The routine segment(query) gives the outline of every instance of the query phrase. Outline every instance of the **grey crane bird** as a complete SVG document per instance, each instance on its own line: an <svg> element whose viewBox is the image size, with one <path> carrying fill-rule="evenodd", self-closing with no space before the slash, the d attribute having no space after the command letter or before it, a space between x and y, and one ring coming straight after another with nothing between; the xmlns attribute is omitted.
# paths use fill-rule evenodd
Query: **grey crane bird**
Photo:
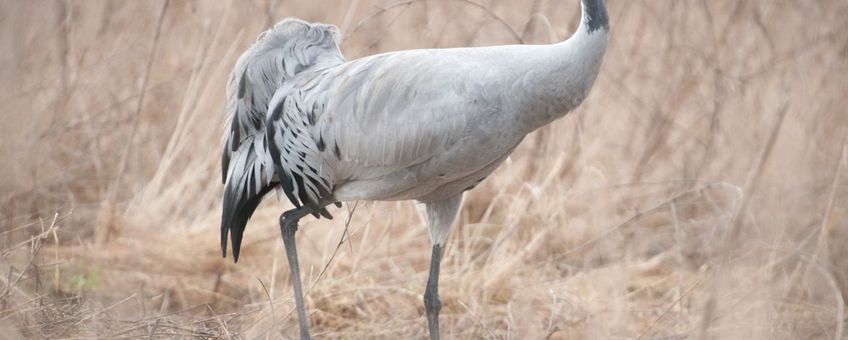
<svg viewBox="0 0 848 340"><path fill-rule="evenodd" d="M578 30L566 41L549 45L515 45L469 48L409 50L381 54L348 61L339 52L339 31L333 26L286 18L264 33L238 60L229 80L227 91L229 121L225 136L222 168L225 185L221 231L222 252L226 257L227 237L231 238L233 257L237 262L244 228L262 198L272 190L282 191L295 207L280 216L280 228L290 269L302 340L309 338L294 236L300 218L309 215L332 218L326 207L330 204L358 200L416 200L422 204L432 243L432 254L424 301L431 339L439 339L439 316L438 275L443 250L463 195L496 169L528 133L568 113L586 98L598 74L608 42L608 18L604 0L581 0L582 17Z"/></svg>

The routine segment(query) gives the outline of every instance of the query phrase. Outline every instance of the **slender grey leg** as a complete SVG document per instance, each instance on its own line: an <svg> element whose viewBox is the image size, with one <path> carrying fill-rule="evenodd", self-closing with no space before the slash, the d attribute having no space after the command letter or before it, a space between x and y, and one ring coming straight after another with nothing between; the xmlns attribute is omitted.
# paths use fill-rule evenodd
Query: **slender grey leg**
<svg viewBox="0 0 848 340"><path fill-rule="evenodd" d="M302 216L306 214L305 210L301 208L285 212L280 216L280 225L282 237L290 269L293 288L297 311L300 330L300 339L305 340L310 339L308 324L308 320L303 299L301 281L299 271L299 267L295 242L295 233L298 227L297 223Z"/></svg>
<svg viewBox="0 0 848 340"><path fill-rule="evenodd" d="M431 340L438 340L440 336L439 333L439 314L442 304L438 294L438 285L440 264L442 255L442 246L434 243L432 251L429 277L423 299L426 311L430 335Z"/></svg>

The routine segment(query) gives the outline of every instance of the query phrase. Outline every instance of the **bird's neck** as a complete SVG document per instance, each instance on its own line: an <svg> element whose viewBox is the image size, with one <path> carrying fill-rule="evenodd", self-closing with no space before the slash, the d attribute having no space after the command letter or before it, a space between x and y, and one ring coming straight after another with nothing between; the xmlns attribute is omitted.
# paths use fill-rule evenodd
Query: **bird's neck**
<svg viewBox="0 0 848 340"><path fill-rule="evenodd" d="M531 129L536 129L564 115L578 106L589 93L599 72L607 46L609 31L608 14L603 0L581 0L582 17L578 29L570 38L558 44L533 46L533 53L524 56L523 65L515 93L519 93L520 112L523 116L521 120Z"/></svg>

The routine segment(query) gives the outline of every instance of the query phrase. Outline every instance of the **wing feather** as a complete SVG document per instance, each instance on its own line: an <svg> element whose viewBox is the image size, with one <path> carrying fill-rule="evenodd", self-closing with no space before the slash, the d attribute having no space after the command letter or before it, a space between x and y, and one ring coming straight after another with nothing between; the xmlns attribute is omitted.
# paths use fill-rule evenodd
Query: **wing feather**
<svg viewBox="0 0 848 340"><path fill-rule="evenodd" d="M382 166L405 167L419 163L436 155L447 146L462 137L462 131L466 125L470 111L477 110L469 100L472 95L455 93L457 89L443 84L450 84L451 75L446 71L431 69L440 63L424 64L409 61L421 58L429 58L426 54L416 51L402 54L396 57L388 56L380 59L381 63L374 63L369 71L361 71L348 77L363 78L368 80L355 79L344 82L352 85L338 87L338 92L354 92L354 94L336 94L341 99L331 105L334 116L335 130L346 130L338 140L344 159L370 166ZM370 85L358 88L353 86L364 82ZM430 78L423 78L421 74L427 74ZM358 100L345 100L345 98L358 98Z"/></svg>
<svg viewBox="0 0 848 340"><path fill-rule="evenodd" d="M313 143L292 145L290 147L309 147L307 154L321 156L306 162L317 169L322 169L319 179L328 181L333 185L323 188L306 184L297 186L299 191L306 185L308 200L314 200L314 194L349 181L376 178L401 169L413 167L439 155L465 137L473 121L485 118L485 102L479 84L457 84L453 78L465 81L474 77L457 77L455 72L462 72L467 63L457 61L465 56L443 57L436 52L419 50L392 53L363 58L337 66L325 72L299 78L293 83L291 88L280 93L280 101L293 100L296 104L289 110L288 104L282 111L309 117L297 133L306 133ZM280 120L277 125L291 124L290 120ZM317 107L322 109L311 111L305 107ZM292 165L301 161L293 158Z"/></svg>
<svg viewBox="0 0 848 340"><path fill-rule="evenodd" d="M322 203L331 199L334 180L333 164L323 157L322 151L326 151L326 147L319 146L322 137L315 137L313 126L317 115L321 114L320 105L304 97L302 90L291 88L281 88L272 100L273 113L269 118L266 135L273 136L273 143L268 146L277 172L291 179L291 187L286 192L289 198L295 206L307 205L316 210L322 209Z"/></svg>
<svg viewBox="0 0 848 340"><path fill-rule="evenodd" d="M293 178L291 173L279 173L274 163L271 146L281 141L273 135L267 135L266 121L269 116L269 105L275 93L302 73L312 70L329 67L343 63L344 59L338 48L338 32L335 26L309 23L295 19L286 19L261 34L253 45L239 58L229 79L227 89L228 126L226 131L222 158L222 177L225 186L221 230L222 253L226 257L227 237L229 233L233 244L233 257L237 262L243 232L247 222L263 197L275 187L281 187L291 201L297 205L295 197L303 190L296 187L297 178Z"/></svg>

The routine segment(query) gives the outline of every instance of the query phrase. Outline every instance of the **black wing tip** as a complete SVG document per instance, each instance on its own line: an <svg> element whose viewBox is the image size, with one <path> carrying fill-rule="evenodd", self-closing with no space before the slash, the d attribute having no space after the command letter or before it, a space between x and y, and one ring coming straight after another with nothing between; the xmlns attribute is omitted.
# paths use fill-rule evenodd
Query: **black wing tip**
<svg viewBox="0 0 848 340"><path fill-rule="evenodd" d="M240 247L242 238L240 233L233 232L231 234L232 252L234 263L237 263L239 257L240 251Z"/></svg>
<svg viewBox="0 0 848 340"><path fill-rule="evenodd" d="M238 263L238 256L236 252L234 252L233 255L233 263ZM222 256L222 258L226 258L226 250L224 250Z"/></svg>
<svg viewBox="0 0 848 340"><path fill-rule="evenodd" d="M222 224L221 237L221 244L222 258L227 258L227 248L228 242L227 237L229 233L229 229L226 224ZM233 257L234 264L238 262L238 248L234 242Z"/></svg>
<svg viewBox="0 0 848 340"><path fill-rule="evenodd" d="M221 240L221 245L222 257L225 258L227 257L227 249L228 241L227 239L228 233L231 238L232 246L232 254L234 263L237 263L238 261L240 251L241 237L234 229L232 233L228 232L230 228L228 228L225 223L222 227Z"/></svg>
<svg viewBox="0 0 848 340"><path fill-rule="evenodd" d="M333 217L326 208L327 207L322 207L321 209L320 207L319 213L321 216L329 220L332 220L333 218Z"/></svg>
<svg viewBox="0 0 848 340"><path fill-rule="evenodd" d="M222 220L221 231L220 242L222 254L222 258L226 258L227 254L227 237L229 232L229 228L227 227L226 220Z"/></svg>
<svg viewBox="0 0 848 340"><path fill-rule="evenodd" d="M227 243L228 236L229 236L234 263L238 263L243 234L248 221L256 209L262 198L276 186L275 182L270 185L264 187L257 193L252 195L245 193L242 195L238 195L233 191L225 188L221 232L221 244L223 257L226 257Z"/></svg>

